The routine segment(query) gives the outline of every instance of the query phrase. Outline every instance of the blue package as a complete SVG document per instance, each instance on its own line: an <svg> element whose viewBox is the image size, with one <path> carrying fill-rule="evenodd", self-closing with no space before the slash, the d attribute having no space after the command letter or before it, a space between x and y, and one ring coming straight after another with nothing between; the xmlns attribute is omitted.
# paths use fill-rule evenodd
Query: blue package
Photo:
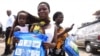
<svg viewBox="0 0 100 56"><path fill-rule="evenodd" d="M45 56L45 51L42 44L44 42L46 42L47 38L47 36L43 34L39 34L29 33L15 32L14 35L18 40L19 38L19 41L17 45L16 46L16 50L15 48L14 55L12 56Z"/></svg>
<svg viewBox="0 0 100 56"><path fill-rule="evenodd" d="M65 40L64 47L65 53L66 51L68 55L71 56L79 56L79 53L77 45L69 38L71 37L67 37Z"/></svg>

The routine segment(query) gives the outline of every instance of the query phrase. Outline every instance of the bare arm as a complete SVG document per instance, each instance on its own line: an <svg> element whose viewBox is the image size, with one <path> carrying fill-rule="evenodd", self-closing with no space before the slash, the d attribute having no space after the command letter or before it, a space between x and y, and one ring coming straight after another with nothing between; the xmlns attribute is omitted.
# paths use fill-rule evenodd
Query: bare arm
<svg viewBox="0 0 100 56"><path fill-rule="evenodd" d="M20 41L15 37L13 35L13 43L18 43ZM14 32L19 31L21 30L17 27L15 27L14 30Z"/></svg>
<svg viewBox="0 0 100 56"><path fill-rule="evenodd" d="M70 28L66 28L63 32L56 34L59 36L60 36L66 33L67 32L71 31L73 28L74 24L72 24Z"/></svg>

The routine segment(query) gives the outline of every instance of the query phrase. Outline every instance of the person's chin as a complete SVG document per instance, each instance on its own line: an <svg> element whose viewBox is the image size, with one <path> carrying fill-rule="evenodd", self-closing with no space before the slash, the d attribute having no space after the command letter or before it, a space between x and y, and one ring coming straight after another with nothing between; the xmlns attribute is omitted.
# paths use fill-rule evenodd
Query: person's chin
<svg viewBox="0 0 100 56"><path fill-rule="evenodd" d="M46 17L42 16L39 18L43 19Z"/></svg>

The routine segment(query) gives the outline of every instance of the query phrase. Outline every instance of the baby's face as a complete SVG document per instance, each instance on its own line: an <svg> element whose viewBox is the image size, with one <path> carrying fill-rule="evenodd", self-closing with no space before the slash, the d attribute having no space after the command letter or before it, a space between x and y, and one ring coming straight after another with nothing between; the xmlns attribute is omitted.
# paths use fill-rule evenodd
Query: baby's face
<svg viewBox="0 0 100 56"><path fill-rule="evenodd" d="M18 21L19 25L25 25L26 24L27 16L29 16L25 13L19 13L18 17Z"/></svg>

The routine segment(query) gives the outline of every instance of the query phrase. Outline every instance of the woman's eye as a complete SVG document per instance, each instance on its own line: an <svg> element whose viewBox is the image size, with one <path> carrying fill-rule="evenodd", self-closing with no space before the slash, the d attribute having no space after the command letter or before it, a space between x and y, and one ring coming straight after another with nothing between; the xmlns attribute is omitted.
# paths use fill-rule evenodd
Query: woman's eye
<svg viewBox="0 0 100 56"><path fill-rule="evenodd" d="M41 9L37 10L39 11L45 11L47 9L45 8Z"/></svg>

